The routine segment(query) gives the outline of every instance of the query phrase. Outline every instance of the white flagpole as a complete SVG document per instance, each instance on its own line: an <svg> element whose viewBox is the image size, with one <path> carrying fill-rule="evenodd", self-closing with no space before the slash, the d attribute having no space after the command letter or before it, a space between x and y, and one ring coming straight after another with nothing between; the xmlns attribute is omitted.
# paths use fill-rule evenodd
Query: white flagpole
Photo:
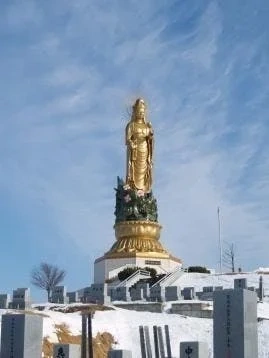
<svg viewBox="0 0 269 358"><path fill-rule="evenodd" d="M217 210L218 220L218 232L219 246L220 262L219 261L220 268L220 272L222 275L222 245L221 234L221 230L220 213L220 209L218 206Z"/></svg>

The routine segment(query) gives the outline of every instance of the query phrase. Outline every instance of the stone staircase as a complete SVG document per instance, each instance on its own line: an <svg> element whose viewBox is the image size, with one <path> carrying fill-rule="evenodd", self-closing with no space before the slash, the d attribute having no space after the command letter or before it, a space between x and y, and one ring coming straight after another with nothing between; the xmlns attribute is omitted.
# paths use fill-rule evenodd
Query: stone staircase
<svg viewBox="0 0 269 358"><path fill-rule="evenodd" d="M159 286L164 287L173 285L174 282L178 279L184 274L184 269L183 271L181 267L178 267L173 271L169 273L162 278L153 285L152 285L151 289L152 288Z"/></svg>
<svg viewBox="0 0 269 358"><path fill-rule="evenodd" d="M137 282L141 280L141 279L150 278L150 272L149 272L145 270L138 270L135 272L126 279L118 284L116 287L116 288L125 287L129 287L134 286Z"/></svg>

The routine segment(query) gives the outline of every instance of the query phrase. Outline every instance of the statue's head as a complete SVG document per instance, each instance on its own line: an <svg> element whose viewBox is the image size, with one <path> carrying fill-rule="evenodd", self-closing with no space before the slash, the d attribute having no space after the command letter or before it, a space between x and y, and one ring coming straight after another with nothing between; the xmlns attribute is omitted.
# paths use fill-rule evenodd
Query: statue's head
<svg viewBox="0 0 269 358"><path fill-rule="evenodd" d="M145 122L145 116L146 106L144 100L140 98L138 98L133 106L133 113L132 117L134 121L143 122L141 121Z"/></svg>

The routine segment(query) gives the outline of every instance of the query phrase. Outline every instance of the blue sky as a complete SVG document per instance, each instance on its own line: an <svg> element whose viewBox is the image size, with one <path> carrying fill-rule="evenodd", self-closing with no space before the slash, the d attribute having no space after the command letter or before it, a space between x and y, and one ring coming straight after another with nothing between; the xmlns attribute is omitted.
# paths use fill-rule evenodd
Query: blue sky
<svg viewBox="0 0 269 358"><path fill-rule="evenodd" d="M223 240L234 243L236 248L236 265L248 270L268 265L269 203L269 152L268 135L269 32L268 27L269 3L265 1L203 0L152 0L136 1L70 0L44 1L13 0L0 3L0 168L1 292L10 292L12 288L29 286L29 273L34 266L45 260L66 268L68 274L65 282L70 290L86 286L92 281L93 261L109 249L113 242L114 189L117 175L125 176L124 130L130 106L137 96L143 96L148 103L148 116L154 127L156 139L154 193L158 200L160 221L163 226L162 243L176 256L182 258L186 265L199 264L214 267L218 266L217 207L221 208L222 230ZM34 298L42 298L41 294L33 288Z"/></svg>

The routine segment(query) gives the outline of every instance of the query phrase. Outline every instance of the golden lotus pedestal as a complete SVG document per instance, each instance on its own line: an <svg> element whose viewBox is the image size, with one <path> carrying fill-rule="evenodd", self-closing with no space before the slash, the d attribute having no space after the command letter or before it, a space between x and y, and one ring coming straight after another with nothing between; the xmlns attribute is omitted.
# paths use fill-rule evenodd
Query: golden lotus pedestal
<svg viewBox="0 0 269 358"><path fill-rule="evenodd" d="M163 248L159 240L160 237L161 225L155 222L141 221L128 221L115 224L114 228L115 230L116 241L112 247L105 255L107 257L128 257L131 253L131 256L138 254L145 253L150 253L152 257L169 256L168 252Z"/></svg>
<svg viewBox="0 0 269 358"><path fill-rule="evenodd" d="M94 279L95 283L100 283L117 276L117 273L125 267L132 265L139 267L152 267L156 269L157 273L167 273L182 264L181 260L174 257L163 247L159 239L160 239L161 226L158 222L142 221L127 221L118 223L114 225L116 241L109 251L95 261L95 266Z"/></svg>

